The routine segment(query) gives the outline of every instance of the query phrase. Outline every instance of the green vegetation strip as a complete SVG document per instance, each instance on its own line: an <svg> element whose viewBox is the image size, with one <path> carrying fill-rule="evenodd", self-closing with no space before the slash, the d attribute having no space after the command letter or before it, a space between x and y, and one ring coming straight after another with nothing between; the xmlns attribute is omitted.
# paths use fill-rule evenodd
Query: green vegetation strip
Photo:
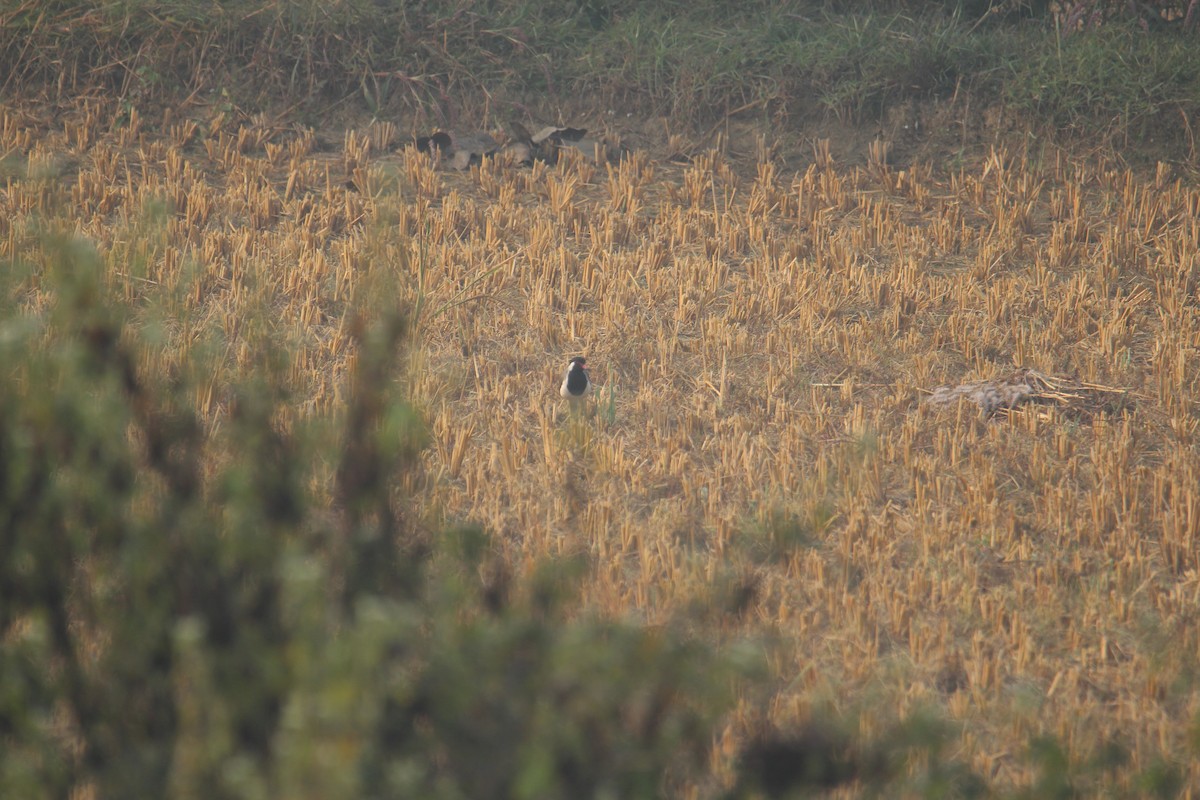
<svg viewBox="0 0 1200 800"><path fill-rule="evenodd" d="M608 2L593 0L556 4L509 0L480 4L463 0L386 4L357 0L330 3L247 0L205 4L167 0L7 2L0 6L0 70L5 97L44 92L69 95L98 90L118 94L130 103L187 101L223 105L250 112L275 105L318 113L334 103L353 102L372 114L418 113L437 124L567 102L597 109L666 114L678 123L704 122L737 110L761 109L781 117L819 110L854 122L874 118L889 106L904 100L973 96L987 104L1000 102L1051 127L1081 132L1136 133L1151 121L1171 121L1164 133L1187 134L1187 118L1200 109L1200 61L1194 58L1195 36L1176 27L1147 29L1118 15L1083 31L1068 32L1049 14L1033 19L963 13L956 3L886 3L833 5L826 3Z"/></svg>

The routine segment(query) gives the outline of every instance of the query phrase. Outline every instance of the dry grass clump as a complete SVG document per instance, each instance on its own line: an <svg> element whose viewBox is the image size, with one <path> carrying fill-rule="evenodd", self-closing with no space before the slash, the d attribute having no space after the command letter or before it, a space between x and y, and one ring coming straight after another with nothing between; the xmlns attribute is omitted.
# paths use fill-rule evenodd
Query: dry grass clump
<svg viewBox="0 0 1200 800"><path fill-rule="evenodd" d="M1032 369L1021 369L1003 377L990 380L972 381L957 385L937 387L925 401L934 406L950 406L960 399L966 399L976 404L984 414L1010 410L1026 403L1052 403L1082 411L1113 410L1112 403L1114 399L1119 403L1125 393L1121 390L1092 384L1079 384L1067 378L1043 375Z"/></svg>
<svg viewBox="0 0 1200 800"><path fill-rule="evenodd" d="M143 370L193 370L209 378L193 402L210 426L223 425L231 401L222 391L268 339L287 348L283 371L295 397L281 424L342 404L349 357L348 302L411 307L422 345L412 353L411 392L428 414L433 443L416 486L443 517L486 525L497 553L517 575L546 554L582 554L592 566L580 587L589 606L606 614L691 623L716 645L745 636L763 642L775 679L764 696L748 697L713 752L724 765L753 723L788 728L825 711L850 716L865 736L920 708L952 721L954 751L998 787L1030 785L1036 768L1023 755L1032 736L1053 733L1081 760L1117 742L1128 754L1110 778L1129 791L1159 753L1176 760L1190 787L1200 783L1186 730L1200 712L1198 598L1200 590L1200 303L1200 190L1165 166L1139 177L1105 159L997 152L972 167L841 167L827 142L811 164L784 166L764 147L756 164L707 153L680 167L637 153L615 165L574 158L522 168L487 160L460 173L436 171L428 155L381 146L395 131L326 132L219 122L156 125L94 100L57 122L9 107L0 116L0 151L8 155L0 203L0 257L33 260L31 230L50 219L96 242L113 287L145 309L140 323L157 331L162 345ZM918 388L1010 372L1028 366L1002 390L968 382L934 397L967 396L1009 410L1001 419L924 409ZM556 390L568 357L585 353L598 391L588 414L568 416ZM1070 404L1107 394L1113 386L1138 398L1074 415ZM49 301L33 271L19 287L31 310ZM738 586L736 609L714 604L712 586Z"/></svg>

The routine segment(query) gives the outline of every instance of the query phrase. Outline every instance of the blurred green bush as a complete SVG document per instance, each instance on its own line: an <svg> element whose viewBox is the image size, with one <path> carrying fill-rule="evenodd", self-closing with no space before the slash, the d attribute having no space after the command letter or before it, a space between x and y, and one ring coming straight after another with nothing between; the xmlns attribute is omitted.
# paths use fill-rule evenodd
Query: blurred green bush
<svg viewBox="0 0 1200 800"><path fill-rule="evenodd" d="M88 243L61 236L40 247L51 256L31 273L6 264L0 332L0 746L0 798L65 797L90 788L98 798L649 797L695 772L711 750L714 720L730 701L732 671L712 655L666 631L590 618L578 609L568 585L579 564L550 562L518 581L491 555L486 534L474 529L425 532L414 522L418 500L397 492L404 471L414 469L424 435L419 416L397 396L396 366L406 333L403 315L385 314L356 323L360 351L347 406L338 416L282 430L275 414L288 399L267 362L230 388L228 416L216 431L192 413L188 374L154 375L143 368L144 338L104 289L99 260ZM52 296L43 314L18 307L36 273L37 291Z"/></svg>

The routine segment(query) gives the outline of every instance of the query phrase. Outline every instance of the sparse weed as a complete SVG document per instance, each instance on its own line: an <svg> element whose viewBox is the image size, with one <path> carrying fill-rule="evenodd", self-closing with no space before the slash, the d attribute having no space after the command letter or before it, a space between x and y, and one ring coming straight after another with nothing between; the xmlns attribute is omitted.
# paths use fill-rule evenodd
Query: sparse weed
<svg viewBox="0 0 1200 800"><path fill-rule="evenodd" d="M598 411L606 426L610 428L616 425L617 417L617 389L616 382L610 378L609 382L602 389L603 397L598 402Z"/></svg>

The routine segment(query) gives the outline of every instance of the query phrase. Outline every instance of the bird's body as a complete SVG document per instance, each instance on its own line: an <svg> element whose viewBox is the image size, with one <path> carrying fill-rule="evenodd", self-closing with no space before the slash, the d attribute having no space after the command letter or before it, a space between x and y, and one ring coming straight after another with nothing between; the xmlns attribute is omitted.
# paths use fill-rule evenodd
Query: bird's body
<svg viewBox="0 0 1200 800"><path fill-rule="evenodd" d="M589 393L592 386L586 370L586 359L582 357L573 357L569 363L568 369L560 387L560 395L569 400L580 400Z"/></svg>

